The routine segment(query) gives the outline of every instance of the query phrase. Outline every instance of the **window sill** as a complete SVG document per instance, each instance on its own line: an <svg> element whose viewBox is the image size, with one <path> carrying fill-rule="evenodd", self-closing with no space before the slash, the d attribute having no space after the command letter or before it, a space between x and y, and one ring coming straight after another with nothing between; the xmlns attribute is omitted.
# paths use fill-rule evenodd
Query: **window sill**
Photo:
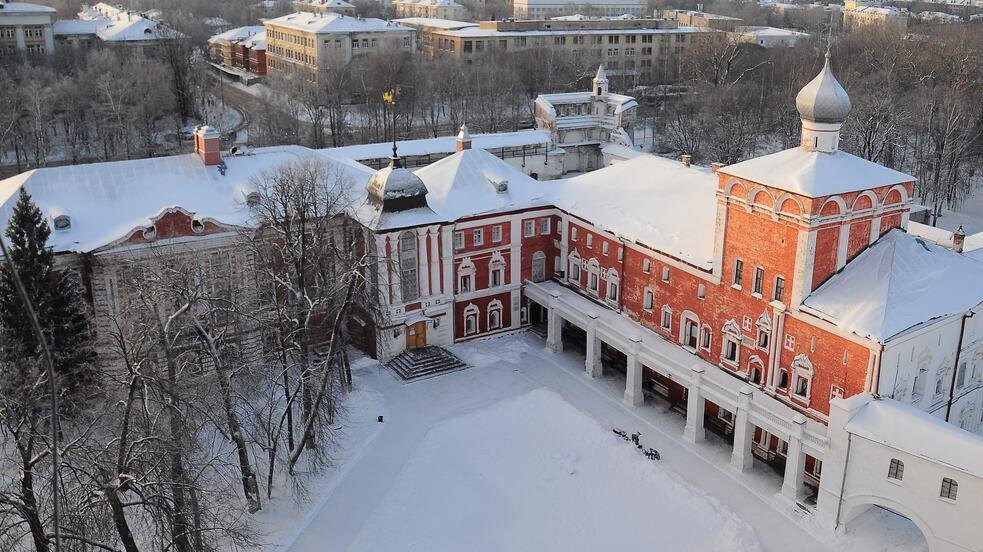
<svg viewBox="0 0 983 552"><path fill-rule="evenodd" d="M724 365L729 368L735 370L737 370L738 366L738 360L730 360L725 358L721 358L721 364Z"/></svg>
<svg viewBox="0 0 983 552"><path fill-rule="evenodd" d="M956 505L956 501L957 500L939 496L939 500L945 503L952 505Z"/></svg>
<svg viewBox="0 0 983 552"><path fill-rule="evenodd" d="M753 292L752 291L751 296L758 299L762 299L763 297L761 293Z"/></svg>
<svg viewBox="0 0 983 552"><path fill-rule="evenodd" d="M886 482L900 487L903 486L902 481L900 480L889 477L886 477Z"/></svg>
<svg viewBox="0 0 983 552"><path fill-rule="evenodd" d="M735 290L740 291L742 290L742 286L739 284L733 284L732 283L731 288Z"/></svg>

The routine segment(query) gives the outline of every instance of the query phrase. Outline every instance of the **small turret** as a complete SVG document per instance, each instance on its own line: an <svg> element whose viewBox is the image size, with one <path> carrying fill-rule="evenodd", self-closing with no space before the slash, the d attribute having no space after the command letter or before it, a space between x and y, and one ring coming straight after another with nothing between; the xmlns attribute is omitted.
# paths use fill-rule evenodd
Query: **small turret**
<svg viewBox="0 0 983 552"><path fill-rule="evenodd" d="M466 150L471 149L472 143L472 139L466 124L465 122L461 127L456 139L456 152L460 152Z"/></svg>
<svg viewBox="0 0 983 552"><path fill-rule="evenodd" d="M600 65L596 74L592 81L593 85L593 95L598 96L602 96L608 93L609 82L604 69L603 65Z"/></svg>
<svg viewBox="0 0 983 552"><path fill-rule="evenodd" d="M851 110L851 104L848 94L832 73L829 50L827 51L824 67L816 77L801 89L796 98L796 105L802 124L801 147L813 151L832 153L837 152L841 126Z"/></svg>

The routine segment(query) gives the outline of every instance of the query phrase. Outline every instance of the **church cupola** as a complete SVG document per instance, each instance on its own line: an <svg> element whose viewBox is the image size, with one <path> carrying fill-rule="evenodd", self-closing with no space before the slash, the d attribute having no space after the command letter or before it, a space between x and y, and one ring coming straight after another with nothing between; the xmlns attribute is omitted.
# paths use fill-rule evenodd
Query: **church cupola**
<svg viewBox="0 0 983 552"><path fill-rule="evenodd" d="M832 73L830 61L830 54L827 50L824 67L816 77L801 89L796 98L796 106L802 122L801 147L811 151L833 153L837 151L841 127L851 109L851 103L848 94Z"/></svg>
<svg viewBox="0 0 983 552"><path fill-rule="evenodd" d="M387 212L399 211L427 206L426 198L427 190L422 180L410 170L404 168L394 145L393 150L393 155L388 166L376 171L367 184L368 198L372 203L381 207L382 211Z"/></svg>
<svg viewBox="0 0 983 552"><path fill-rule="evenodd" d="M592 80L593 86L593 96L602 96L608 93L609 82L606 75L603 65L600 65L596 75Z"/></svg>

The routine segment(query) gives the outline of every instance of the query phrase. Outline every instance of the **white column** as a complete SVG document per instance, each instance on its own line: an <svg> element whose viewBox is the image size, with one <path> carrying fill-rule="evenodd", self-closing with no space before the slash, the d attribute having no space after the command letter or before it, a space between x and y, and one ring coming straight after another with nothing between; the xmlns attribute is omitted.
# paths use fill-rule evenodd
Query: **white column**
<svg viewBox="0 0 983 552"><path fill-rule="evenodd" d="M624 394L624 401L633 406L641 406L644 402L644 397L642 389L642 366L638 359L638 349L642 339L636 336L629 337L630 345L630 349L626 356L627 357L626 388Z"/></svg>
<svg viewBox="0 0 983 552"><path fill-rule="evenodd" d="M752 391L750 387L744 386L740 389L735 418L733 450L731 460L731 466L735 469L742 472L749 470L753 464L752 447L753 427L749 420L749 410Z"/></svg>
<svg viewBox="0 0 983 552"><path fill-rule="evenodd" d="M454 249L453 238L454 228L451 224L441 229L442 234L441 239L443 246L440 253L443 274L444 290L447 295L453 296L454 290Z"/></svg>
<svg viewBox="0 0 983 552"><path fill-rule="evenodd" d="M25 34L24 27L20 25L15 27L16 43L18 50L25 50L26 48Z"/></svg>
<svg viewBox="0 0 983 552"><path fill-rule="evenodd" d="M838 240L838 244L836 268L838 270L844 266L845 266L847 260L849 236L851 225L850 223L844 223L840 228Z"/></svg>
<svg viewBox="0 0 983 552"><path fill-rule="evenodd" d="M53 29L51 25L45 25L43 28L43 36L44 34L46 53L49 55L53 54L55 47L53 35Z"/></svg>
<svg viewBox="0 0 983 552"><path fill-rule="evenodd" d="M705 401L702 395L701 388L701 382L704 371L704 367L695 365L690 368L692 369L690 384L687 390L687 398L686 423L683 436L685 440L694 443L703 441L705 437L704 416L705 418Z"/></svg>
<svg viewBox="0 0 983 552"><path fill-rule="evenodd" d="M798 499L800 490L802 486L805 456L802 450L802 438L806 421L805 417L801 414L796 414L793 419L793 428L788 440L788 446L784 479L781 492L784 497L794 502Z"/></svg>
<svg viewBox="0 0 983 552"><path fill-rule="evenodd" d="M592 378L600 378L603 374L603 367L601 363L601 344L596 335L596 314L587 315L592 319L586 332L587 336L585 363L585 372Z"/></svg>
<svg viewBox="0 0 983 552"><path fill-rule="evenodd" d="M427 251L427 227L417 229L418 244L417 259L418 264L417 271L419 289L421 298L431 296L429 280L427 273L429 255L432 253Z"/></svg>
<svg viewBox="0 0 983 552"><path fill-rule="evenodd" d="M430 266L430 277L432 281L431 292L434 295L441 295L444 291L440 284L440 249L438 243L438 229L434 229L430 234L430 254L429 258Z"/></svg>
<svg viewBox="0 0 983 552"><path fill-rule="evenodd" d="M562 334L561 323L562 325L562 319L557 312L555 307L551 306L548 311L547 344L550 350L555 353L559 353L563 351Z"/></svg>

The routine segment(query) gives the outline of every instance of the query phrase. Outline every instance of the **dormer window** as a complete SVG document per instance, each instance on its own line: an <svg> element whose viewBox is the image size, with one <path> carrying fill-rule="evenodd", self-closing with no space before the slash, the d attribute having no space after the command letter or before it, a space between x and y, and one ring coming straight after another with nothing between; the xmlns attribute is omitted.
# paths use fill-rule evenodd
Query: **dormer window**
<svg viewBox="0 0 983 552"><path fill-rule="evenodd" d="M53 223L55 229L60 231L67 230L71 228L71 218L67 215L59 215L54 218Z"/></svg>
<svg viewBox="0 0 983 552"><path fill-rule="evenodd" d="M201 221L197 219L193 219L191 223L191 228L194 233L200 233L204 231L204 226Z"/></svg>
<svg viewBox="0 0 983 552"><path fill-rule="evenodd" d="M144 229L142 234L144 239L151 240L155 239L156 235L156 230L155 226L149 226Z"/></svg>

